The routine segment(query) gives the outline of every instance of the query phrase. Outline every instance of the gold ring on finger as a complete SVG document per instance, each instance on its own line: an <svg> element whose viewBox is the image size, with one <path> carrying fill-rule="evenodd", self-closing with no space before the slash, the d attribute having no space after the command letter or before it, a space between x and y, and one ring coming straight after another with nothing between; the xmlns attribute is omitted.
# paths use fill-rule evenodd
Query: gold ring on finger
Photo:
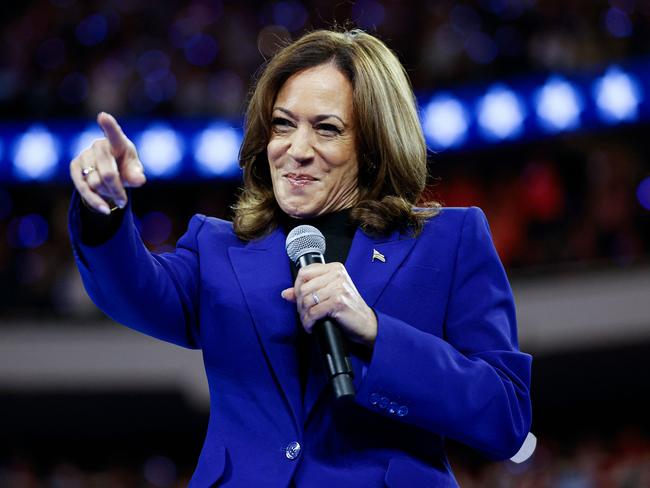
<svg viewBox="0 0 650 488"><path fill-rule="evenodd" d="M81 174L84 179L86 179L92 172L96 171L96 167L92 166L87 166L89 167L86 167L81 170Z"/></svg>

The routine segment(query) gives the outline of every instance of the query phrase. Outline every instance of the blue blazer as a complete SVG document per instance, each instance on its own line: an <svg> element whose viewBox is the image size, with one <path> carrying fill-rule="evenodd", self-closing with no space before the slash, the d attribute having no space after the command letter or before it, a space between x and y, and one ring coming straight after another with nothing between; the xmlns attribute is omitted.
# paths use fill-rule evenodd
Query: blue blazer
<svg viewBox="0 0 650 488"><path fill-rule="evenodd" d="M514 304L511 290L491 239L485 216L479 208L446 208L428 222L417 239L397 232L383 238L372 238L357 229L345 266L363 298L378 316L378 336L371 356L352 355L356 392L356 402L343 406L334 404L319 361L311 361L304 399L300 388L295 344L298 328L295 305L282 299L279 292L293 284L282 230L276 230L265 237L248 243L237 239L230 222L198 215L192 218L174 253L150 254L141 241L129 209L118 232L107 243L94 247L84 245L79 238L79 201L76 195L71 208L70 229L75 257L87 291L96 304L116 321L149 335L189 348L201 348L211 395L210 419L205 440L190 486L259 487L457 487L444 451L444 439L449 436L496 458L508 458L518 450L530 428L531 416L529 392L531 357L518 350ZM371 258L375 250L385 255L385 262Z"/></svg>

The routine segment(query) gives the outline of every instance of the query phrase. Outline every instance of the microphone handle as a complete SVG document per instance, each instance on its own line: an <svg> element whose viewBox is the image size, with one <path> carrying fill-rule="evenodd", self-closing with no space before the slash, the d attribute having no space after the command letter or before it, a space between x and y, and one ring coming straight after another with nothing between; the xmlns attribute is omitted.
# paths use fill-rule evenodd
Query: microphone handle
<svg viewBox="0 0 650 488"><path fill-rule="evenodd" d="M327 317L317 321L313 328L321 354L325 369L333 389L334 395L337 400L345 398L352 399L355 394L354 387L352 382L353 372L346 346L346 339L342 334L339 326L334 319ZM296 264L299 269L313 263L325 263L324 256L319 253L307 253L300 257Z"/></svg>

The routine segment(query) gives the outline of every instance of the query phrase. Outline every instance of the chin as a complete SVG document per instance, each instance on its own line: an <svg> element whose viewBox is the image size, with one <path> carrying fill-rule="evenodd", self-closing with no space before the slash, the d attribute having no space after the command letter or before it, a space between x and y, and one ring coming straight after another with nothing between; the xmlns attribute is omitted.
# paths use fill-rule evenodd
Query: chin
<svg viewBox="0 0 650 488"><path fill-rule="evenodd" d="M294 218L304 219L312 217L316 215L316 214L317 213L302 209L297 209L287 208L282 210L288 215Z"/></svg>
<svg viewBox="0 0 650 488"><path fill-rule="evenodd" d="M316 215L318 211L308 202L287 201L287 202L278 203L283 212L292 217L297 218L308 218Z"/></svg>

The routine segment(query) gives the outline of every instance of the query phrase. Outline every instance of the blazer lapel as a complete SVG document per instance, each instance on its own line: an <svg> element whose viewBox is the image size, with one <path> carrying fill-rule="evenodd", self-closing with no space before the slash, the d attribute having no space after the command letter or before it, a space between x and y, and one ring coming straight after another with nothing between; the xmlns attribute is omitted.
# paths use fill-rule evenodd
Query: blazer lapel
<svg viewBox="0 0 650 488"><path fill-rule="evenodd" d="M241 248L233 247L229 249L229 255L252 317L256 332L267 362L293 414L296 425L299 429L302 409L301 392L298 375L298 365L296 351L296 316L295 305L282 299L279 292L293 285L289 260L286 254L284 243L285 236L283 231L277 229L267 237L251 242L246 246Z"/></svg>
<svg viewBox="0 0 650 488"><path fill-rule="evenodd" d="M380 238L372 238L357 228L345 265L346 269L361 296L369 306L373 307L393 275L397 269L408 255L416 241L415 238L405 236L396 231L388 237ZM306 419L327 386L327 382L320 358L311 361L311 367L306 390L304 405L304 415ZM351 355L352 366L355 373L354 384L357 390L361 382L362 360L355 355ZM375 251L384 257L383 261L377 258L373 259L373 255L378 256Z"/></svg>
<svg viewBox="0 0 650 488"><path fill-rule="evenodd" d="M370 307L373 307L394 273L408 255L416 241L415 238L401 235L398 231L385 238L371 238L358 228L345 264L347 271L362 297ZM376 251L383 256L383 261L377 258L373 259Z"/></svg>

